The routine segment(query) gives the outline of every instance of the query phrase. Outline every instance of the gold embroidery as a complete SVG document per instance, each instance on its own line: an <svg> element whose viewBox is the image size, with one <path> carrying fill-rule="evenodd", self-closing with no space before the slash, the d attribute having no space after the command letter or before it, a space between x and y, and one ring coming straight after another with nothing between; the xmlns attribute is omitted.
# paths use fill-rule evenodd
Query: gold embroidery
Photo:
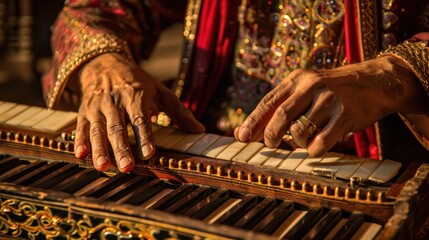
<svg viewBox="0 0 429 240"><path fill-rule="evenodd" d="M391 47L386 50L379 55L380 56L390 55L395 56L404 61L410 68L417 77L429 96L429 65L426 63L429 58L429 53L428 55L429 46L428 42L424 41L414 42L405 41L404 43Z"/></svg>
<svg viewBox="0 0 429 240"><path fill-rule="evenodd" d="M360 26L359 26L361 41L361 45L362 53L361 51L362 59L360 60L367 60L377 55L378 49L378 32L376 26L378 26L377 21L377 11L376 4L375 0L365 0L363 1L359 1L359 20Z"/></svg>
<svg viewBox="0 0 429 240"><path fill-rule="evenodd" d="M194 45L198 24L199 16L201 5L201 0L192 0L188 2L185 19L185 24L183 34L185 41L182 60L181 69L180 69L178 78L173 87L173 91L177 97L180 97L185 83L186 75L188 71L190 62L192 56Z"/></svg>
<svg viewBox="0 0 429 240"><path fill-rule="evenodd" d="M66 7L63 13L69 18L64 21L75 26L76 30L81 32L81 39L78 46L76 46L70 54L69 53L59 67L54 88L48 97L48 107L52 109L55 105L57 100L57 96L63 92L67 81L74 70L90 59L103 53L118 53L124 55L130 62L134 61L128 45L126 41L112 34L102 33L89 36L85 29L81 28L81 24L68 13Z"/></svg>

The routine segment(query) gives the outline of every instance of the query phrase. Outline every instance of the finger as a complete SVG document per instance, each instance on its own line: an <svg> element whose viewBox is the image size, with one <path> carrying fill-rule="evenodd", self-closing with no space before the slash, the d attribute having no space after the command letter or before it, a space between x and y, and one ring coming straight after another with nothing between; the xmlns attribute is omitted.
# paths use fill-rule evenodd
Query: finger
<svg viewBox="0 0 429 240"><path fill-rule="evenodd" d="M252 113L248 116L244 122L239 128L236 138L240 141L243 142L258 141L263 134L265 128L277 108L283 101L289 97L289 89L286 84L280 84L274 89L265 95L257 106Z"/></svg>
<svg viewBox="0 0 429 240"><path fill-rule="evenodd" d="M162 85L159 89L160 98L158 102L159 102L160 110L164 111L173 121L178 127L187 132L194 133L198 133L206 131L204 125L197 120L195 118L191 111L187 108L184 105L169 89Z"/></svg>
<svg viewBox="0 0 429 240"><path fill-rule="evenodd" d="M128 134L126 126L125 115L124 110L119 106L115 106L114 102L112 101L111 96L106 95L102 110L105 116L106 120L106 125L107 135L113 151L117 165L118 169L122 172L128 172L132 170L134 166L134 159L132 155L128 139Z"/></svg>
<svg viewBox="0 0 429 240"><path fill-rule="evenodd" d="M332 117L323 129L320 130L308 145L307 150L310 156L317 157L321 156L327 152L337 143L339 139L347 133L351 131L350 127L345 120L337 117Z"/></svg>
<svg viewBox="0 0 429 240"><path fill-rule="evenodd" d="M92 155L93 163L95 168L100 171L105 171L109 169L111 163L108 150L108 145L106 133L106 124L104 119L102 119L100 114L100 116L94 120L90 123L90 136Z"/></svg>
<svg viewBox="0 0 429 240"><path fill-rule="evenodd" d="M127 113L135 136L137 146L139 147L139 151L137 151L139 159L145 160L150 159L154 155L155 151L155 146L151 126L149 109L158 110L156 105L151 101L145 100L149 98L144 96L145 91L139 90L132 88L126 88L126 94L123 95L122 99L122 103L125 107Z"/></svg>
<svg viewBox="0 0 429 240"><path fill-rule="evenodd" d="M76 128L75 141L74 151L77 158L85 158L90 152L91 147L89 139L89 134L90 124L88 120L83 117L82 117L80 113L78 116Z"/></svg>
<svg viewBox="0 0 429 240"><path fill-rule="evenodd" d="M137 146L139 147L140 151L138 151L139 158L143 160L147 160L151 158L155 153L155 146L152 132L150 119L148 114L138 114L132 113L134 114L130 114L130 121L135 135L136 141Z"/></svg>
<svg viewBox="0 0 429 240"><path fill-rule="evenodd" d="M264 141L267 147L278 147L282 140L284 135L289 127L291 126L292 121L296 119L304 112L310 107L312 99L312 95L308 93L298 91L294 93L290 97L278 107L267 125L264 131Z"/></svg>
<svg viewBox="0 0 429 240"><path fill-rule="evenodd" d="M323 128L328 121L331 117L334 107L334 103L332 95L330 92L323 92L315 94L313 104L306 113L302 114L303 117L297 116L296 117L297 120L292 123L289 129L294 141L299 147L306 148L319 128Z"/></svg>

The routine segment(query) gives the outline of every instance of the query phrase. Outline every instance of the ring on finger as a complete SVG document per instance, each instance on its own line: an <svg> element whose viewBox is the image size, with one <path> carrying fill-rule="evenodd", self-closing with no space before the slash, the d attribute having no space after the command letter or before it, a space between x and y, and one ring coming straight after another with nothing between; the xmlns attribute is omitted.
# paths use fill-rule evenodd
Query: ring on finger
<svg viewBox="0 0 429 240"><path fill-rule="evenodd" d="M317 129L317 126L310 120L304 115L302 115L295 121L301 123L309 133L311 137L312 136L313 136Z"/></svg>

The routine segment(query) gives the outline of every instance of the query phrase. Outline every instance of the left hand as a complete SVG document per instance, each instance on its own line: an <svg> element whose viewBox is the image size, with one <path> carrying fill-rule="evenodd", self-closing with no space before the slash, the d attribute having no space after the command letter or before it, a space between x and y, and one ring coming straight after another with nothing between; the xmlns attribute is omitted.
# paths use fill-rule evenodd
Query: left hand
<svg viewBox="0 0 429 240"><path fill-rule="evenodd" d="M311 156L321 156L332 148L339 139L347 133L363 129L391 113L398 112L411 112L416 113L425 111L425 94L420 84L407 65L394 57L388 56L377 59L333 69L316 71L310 70L298 70L293 72L274 89L265 96L241 126L235 129L234 134L237 139L243 142L258 141L263 138L265 143L268 147L278 147L285 133L289 129L297 145L306 148ZM317 130L312 135L302 123L296 121L302 114L317 126Z"/></svg>

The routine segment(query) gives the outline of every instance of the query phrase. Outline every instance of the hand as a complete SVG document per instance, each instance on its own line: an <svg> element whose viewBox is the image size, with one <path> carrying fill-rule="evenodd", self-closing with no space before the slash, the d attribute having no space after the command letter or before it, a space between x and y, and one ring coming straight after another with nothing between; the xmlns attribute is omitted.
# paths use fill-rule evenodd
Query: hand
<svg viewBox="0 0 429 240"><path fill-rule="evenodd" d="M182 129L189 132L204 132L204 126L195 119L192 114L179 100L175 95L160 82L154 79L135 64L130 64L122 55L111 53L100 55L85 65L81 72L80 79L82 90L82 102L79 109L75 143L75 155L79 158L85 158L91 151L94 166L98 171L107 171L112 163L109 154L109 144L112 148L118 169L123 172L130 172L133 168L135 163L128 140L127 122L129 122L133 128L139 150L137 155L141 159L149 159L155 154L155 147L151 129L150 115L163 111Z"/></svg>
<svg viewBox="0 0 429 240"><path fill-rule="evenodd" d="M298 70L293 72L274 89L265 96L241 126L235 129L234 134L238 140L244 142L257 141L263 138L265 143L268 147L276 147L280 144L285 133L289 129L297 145L306 148L311 156L321 156L334 146L337 141L347 133L363 129L391 113L398 112L425 112L425 95L411 70L401 61L390 56L382 58L329 70L314 71L310 70ZM296 120L303 115L317 126L317 130L312 134L303 124Z"/></svg>

